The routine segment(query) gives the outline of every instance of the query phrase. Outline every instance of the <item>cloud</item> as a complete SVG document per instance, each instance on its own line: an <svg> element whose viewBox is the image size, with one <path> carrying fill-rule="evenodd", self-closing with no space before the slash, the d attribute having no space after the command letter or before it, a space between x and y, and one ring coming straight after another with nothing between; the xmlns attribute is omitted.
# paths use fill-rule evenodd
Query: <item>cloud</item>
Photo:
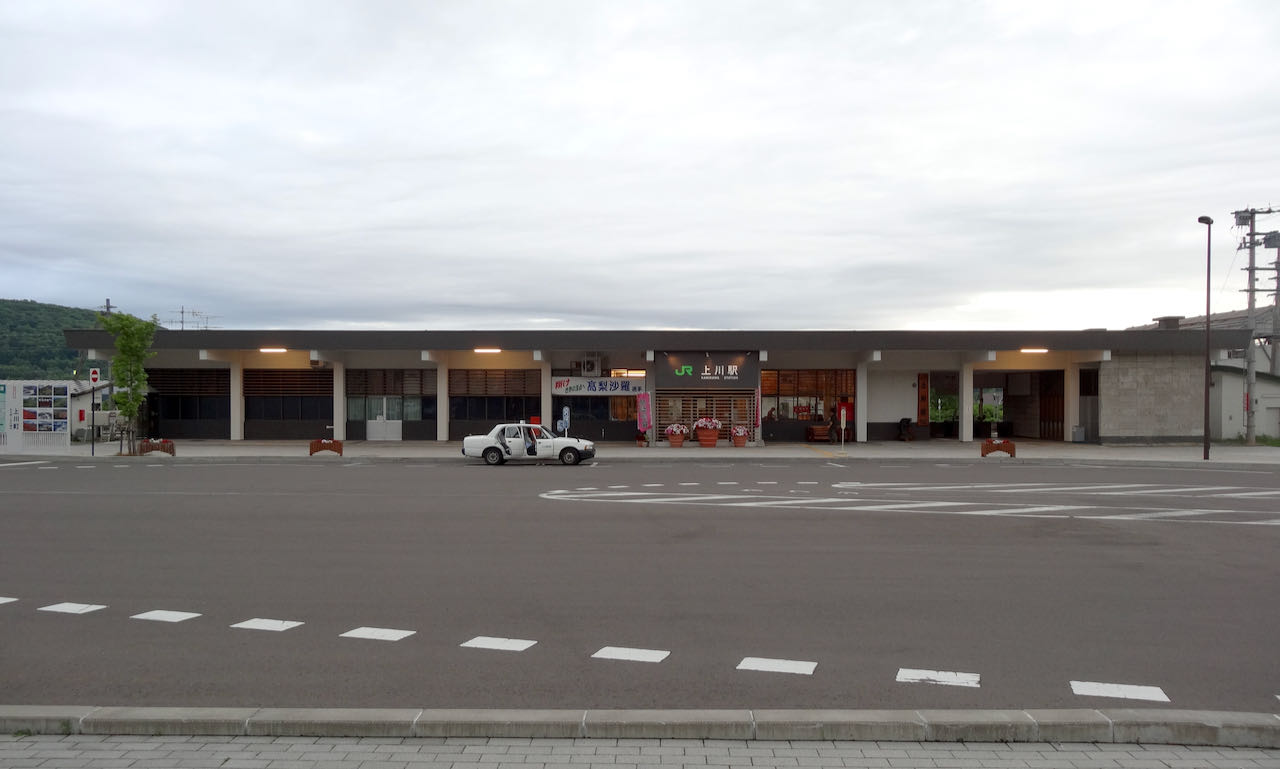
<svg viewBox="0 0 1280 769"><path fill-rule="evenodd" d="M1203 281L1203 233L1195 217L1268 204L1277 169L1270 146L1280 130L1280 105L1261 79L1280 8L1261 1L1219 4L1052 2L846 4L513 2L455 4L298 2L213 4L17 2L0 7L0 260L8 296L95 307L106 297L141 316L195 306L228 327L431 327L967 328L994 322L1005 328L1126 327L1160 314L1196 314ZM1232 234L1215 227L1215 305L1243 305ZM998 322L982 309L1003 306Z"/></svg>

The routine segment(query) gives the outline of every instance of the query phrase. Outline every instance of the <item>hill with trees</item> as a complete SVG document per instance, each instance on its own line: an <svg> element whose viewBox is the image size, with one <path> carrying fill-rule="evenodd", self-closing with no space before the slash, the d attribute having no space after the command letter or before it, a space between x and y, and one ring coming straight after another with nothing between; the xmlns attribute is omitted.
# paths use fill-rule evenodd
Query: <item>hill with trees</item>
<svg viewBox="0 0 1280 769"><path fill-rule="evenodd" d="M66 328L98 328L97 312L93 310L67 307L28 300L0 299L0 379L73 379L73 371L79 370L78 378L87 378L87 361L80 359L77 351L67 347L63 332Z"/></svg>

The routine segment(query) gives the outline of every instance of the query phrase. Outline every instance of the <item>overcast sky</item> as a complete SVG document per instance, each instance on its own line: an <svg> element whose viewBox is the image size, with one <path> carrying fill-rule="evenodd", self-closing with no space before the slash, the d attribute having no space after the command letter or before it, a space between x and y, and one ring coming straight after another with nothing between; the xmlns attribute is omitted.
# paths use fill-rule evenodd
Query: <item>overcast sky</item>
<svg viewBox="0 0 1280 769"><path fill-rule="evenodd" d="M8 0L0 5L0 296L92 308L105 302L176 328L182 306L206 313L197 323L222 328L643 328L1038 329L1126 328L1165 314L1202 315L1205 295L1205 214L1214 217L1213 310L1243 308L1245 256L1230 211L1280 205L1280 2L1252 2L985 2L843 1L503 2L189 2ZM1280 215L1259 218L1259 230L1280 229Z"/></svg>

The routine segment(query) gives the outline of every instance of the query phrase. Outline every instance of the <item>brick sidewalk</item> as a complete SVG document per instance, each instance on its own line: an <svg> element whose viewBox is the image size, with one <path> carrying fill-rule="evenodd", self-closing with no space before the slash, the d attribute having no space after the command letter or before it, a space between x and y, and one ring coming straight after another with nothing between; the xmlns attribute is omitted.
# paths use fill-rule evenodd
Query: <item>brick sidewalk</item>
<svg viewBox="0 0 1280 769"><path fill-rule="evenodd" d="M670 769L678 766L751 768L756 767L861 767L955 769L1035 768L1046 769L1280 769L1280 750L1123 744L882 742L580 739L228 737L59 735L1 735L0 740L0 769L107 769L111 768L194 769L589 769Z"/></svg>

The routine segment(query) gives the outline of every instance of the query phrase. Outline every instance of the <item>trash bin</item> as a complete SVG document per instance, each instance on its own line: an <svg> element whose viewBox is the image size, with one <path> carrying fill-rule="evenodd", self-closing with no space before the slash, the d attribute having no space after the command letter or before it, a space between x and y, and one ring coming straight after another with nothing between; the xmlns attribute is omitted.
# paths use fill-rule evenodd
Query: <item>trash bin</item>
<svg viewBox="0 0 1280 769"><path fill-rule="evenodd" d="M1082 425L1077 425L1072 427L1072 442L1077 443L1085 442L1086 438L1086 428Z"/></svg>

